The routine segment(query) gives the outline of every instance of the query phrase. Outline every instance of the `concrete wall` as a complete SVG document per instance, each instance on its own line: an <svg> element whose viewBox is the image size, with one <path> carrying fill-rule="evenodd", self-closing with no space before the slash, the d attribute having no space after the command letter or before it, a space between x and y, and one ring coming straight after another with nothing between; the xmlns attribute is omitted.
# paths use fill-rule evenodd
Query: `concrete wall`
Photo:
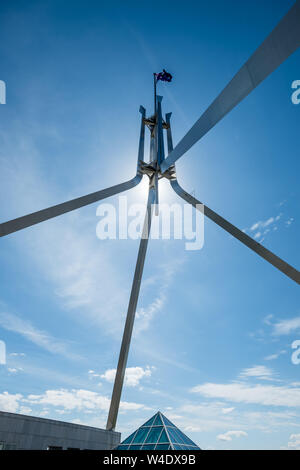
<svg viewBox="0 0 300 470"><path fill-rule="evenodd" d="M5 412L0 412L0 448L9 449L20 449L47 450L49 446L61 447L64 449L71 448L96 450L107 449L112 449L120 443L121 434L119 433L82 425L35 417Z"/></svg>

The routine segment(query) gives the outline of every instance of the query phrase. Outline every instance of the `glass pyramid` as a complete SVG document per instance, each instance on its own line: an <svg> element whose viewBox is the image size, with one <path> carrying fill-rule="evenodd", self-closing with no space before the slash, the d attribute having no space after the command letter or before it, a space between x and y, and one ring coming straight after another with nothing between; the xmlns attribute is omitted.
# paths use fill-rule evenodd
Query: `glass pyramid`
<svg viewBox="0 0 300 470"><path fill-rule="evenodd" d="M116 450L201 450L199 447L171 422L160 412L157 412L153 417L146 422L116 447Z"/></svg>

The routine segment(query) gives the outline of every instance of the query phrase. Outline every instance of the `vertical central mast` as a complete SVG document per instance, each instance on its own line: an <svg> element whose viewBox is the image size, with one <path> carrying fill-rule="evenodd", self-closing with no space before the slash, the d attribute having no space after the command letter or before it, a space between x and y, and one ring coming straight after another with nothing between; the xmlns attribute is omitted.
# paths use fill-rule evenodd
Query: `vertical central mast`
<svg viewBox="0 0 300 470"><path fill-rule="evenodd" d="M163 126L167 124L163 123L161 105L162 97L156 95L156 74L154 74L154 115L147 119L145 117L145 108L140 107L141 119L141 125L138 155L138 172L145 172L150 177L147 207L134 276L128 308L116 373L106 428L108 430L114 430L116 425L125 375L136 310L141 283L149 236L151 227L152 211L154 204L156 209L156 215L158 215L158 179L160 172L160 165L164 158L164 149ZM149 164L145 164L144 159L144 142L145 122L150 130L150 160Z"/></svg>
<svg viewBox="0 0 300 470"><path fill-rule="evenodd" d="M158 194L158 171L159 167L158 162L158 126L157 103L157 80L156 73L153 74L154 84L154 107L153 128L151 133L150 150L150 161L154 168L155 168L155 172L153 176L154 182L153 180L155 195L155 215L158 215L158 205L159 201Z"/></svg>
<svg viewBox="0 0 300 470"><path fill-rule="evenodd" d="M156 108L157 104L156 97L156 88L157 82L156 73L153 73L154 83L154 116L156 119Z"/></svg>

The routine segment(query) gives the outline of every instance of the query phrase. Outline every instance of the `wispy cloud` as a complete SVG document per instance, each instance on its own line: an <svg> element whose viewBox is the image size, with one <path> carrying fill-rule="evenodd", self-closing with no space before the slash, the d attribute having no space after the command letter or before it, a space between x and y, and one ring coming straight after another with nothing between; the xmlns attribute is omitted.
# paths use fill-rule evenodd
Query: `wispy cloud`
<svg viewBox="0 0 300 470"><path fill-rule="evenodd" d="M255 239L261 242L263 241L263 240L266 236L268 234L272 231L276 231L278 228L278 224L281 219L282 219L283 215L283 213L279 213L278 215L274 216L272 216L264 220L261 220L254 223L249 227L244 229L243 231L245 232L249 232L253 237Z"/></svg>
<svg viewBox="0 0 300 470"><path fill-rule="evenodd" d="M252 377L261 379L266 380L274 380L274 371L271 369L263 365L257 365L252 367L244 369L240 374L240 378L245 378Z"/></svg>
<svg viewBox="0 0 300 470"><path fill-rule="evenodd" d="M197 403L197 402L182 404L178 407L173 409L171 412L166 410L166 416L171 419L172 414L181 416L178 418L174 419L174 423L187 432L200 432L204 433L202 437L205 442L205 434L216 431L224 433L224 429L235 430L240 430L247 432L253 428L256 432L260 430L264 432L277 431L284 426L299 428L299 416L297 408L282 409L278 410L273 408L257 409L253 410L253 405L248 409L247 405L242 403L236 408L231 406L232 412L223 414L222 410L225 405L223 400L216 400L210 398ZM200 441L200 448L204 443Z"/></svg>
<svg viewBox="0 0 300 470"><path fill-rule="evenodd" d="M254 332L249 333L249 336L258 340L265 340L269 337L272 342L277 341L278 337L282 336L286 336L291 334L300 330L300 316L296 316L291 318L281 319L276 319L273 314L268 314L263 320L263 324L268 327L260 328ZM276 353L268 355L263 359L268 360L277 359L281 355L286 353L286 349L282 349Z"/></svg>
<svg viewBox="0 0 300 470"><path fill-rule="evenodd" d="M250 227L250 231L255 231L261 228L263 229L267 227L275 222L279 221L282 215L282 213L280 213L280 214L274 217L270 217L264 221L260 221L256 222Z"/></svg>
<svg viewBox="0 0 300 470"><path fill-rule="evenodd" d="M129 290L127 270L123 269L120 262L116 263L116 244L106 244L97 239L95 230L97 219L88 208L76 211L40 224L31 229L22 230L22 237L16 236L15 243L22 252L22 256L29 258L39 276L48 284L49 290L62 310L68 312L80 322L101 328L107 334L119 338L124 324L120 320L125 316L128 300ZM15 137L15 143L4 141L3 159L4 181L11 181L5 188L11 214L22 215L82 194L74 191L62 194L62 190L47 182L38 165L39 153L34 144L22 134ZM137 312L134 336L148 328L155 315L162 310L167 298L167 290L178 267L181 262L172 262L162 267L157 279L150 281L159 285L156 297L146 306L142 305ZM16 157L22 152L22 159ZM147 280L143 285L147 286ZM25 190L30 187L30 191ZM1 217L6 218L5 214Z"/></svg>
<svg viewBox="0 0 300 470"><path fill-rule="evenodd" d="M286 350L282 350L276 353L272 354L271 354L265 357L264 360L268 361L275 360L280 356L287 353L287 351Z"/></svg>
<svg viewBox="0 0 300 470"><path fill-rule="evenodd" d="M254 404L273 406L298 407L300 406L300 388L287 385L278 386L272 385L262 385L258 384L254 385L250 385L243 383L230 383L226 384L214 383L204 383L206 384L194 386L190 391L206 397L224 399L230 402Z"/></svg>
<svg viewBox="0 0 300 470"><path fill-rule="evenodd" d="M230 407L228 408L222 408L222 413L225 414L232 413L230 412L234 411L235 408L234 407Z"/></svg>
<svg viewBox="0 0 300 470"><path fill-rule="evenodd" d="M96 223L95 208L71 212L23 231L21 236L16 235L13 239L16 250L20 250L24 259L29 258L36 274L48 285L48 289L62 310L68 312L80 322L101 327L106 333L119 337L122 326L120 319L124 313L124 308L128 301L128 293L124 280L128 278L119 263L115 263L115 247L100 242L95 235ZM0 156L1 160L3 187L8 203L2 208L2 219L16 217L81 195L89 191L83 186L79 192L76 188L68 192L45 179L45 175L41 171L39 165L40 156L38 150L30 139L25 137L25 132L14 133L14 143L4 138L2 150ZM18 158L20 153L23 158Z"/></svg>
<svg viewBox="0 0 300 470"><path fill-rule="evenodd" d="M294 219L293 217L290 217L285 223L288 228L292 223L293 223Z"/></svg>
<svg viewBox="0 0 300 470"><path fill-rule="evenodd" d="M8 367L7 369L9 373L14 374L19 373L17 372L23 371L23 368L19 367Z"/></svg>
<svg viewBox="0 0 300 470"><path fill-rule="evenodd" d="M284 335L288 335L296 331L300 330L300 316L299 316L297 317L296 317L284 320L281 320L275 323L273 323L273 335L278 336Z"/></svg>
<svg viewBox="0 0 300 470"><path fill-rule="evenodd" d="M183 258L175 260L172 260L166 264L160 266L159 270L159 274L152 278L146 279L145 283L147 287L148 285L152 286L153 290L158 292L157 296L154 299L148 306L138 308L136 315L136 323L134 331L134 335L138 335L142 331L146 330L154 316L163 309L167 299L167 292L170 285L174 277L182 265L183 263ZM157 290L154 286L158 286Z"/></svg>
<svg viewBox="0 0 300 470"><path fill-rule="evenodd" d="M227 441L232 441L233 436L234 437L238 438L241 437L245 437L248 435L245 431L237 430L230 430L232 431L227 431L227 432L223 434L219 434L217 437L218 440Z"/></svg>
<svg viewBox="0 0 300 470"><path fill-rule="evenodd" d="M78 360L79 356L78 356L69 352L66 343L58 340L44 331L40 330L33 326L30 322L19 317L14 314L2 311L0 314L0 325L5 329L21 335L29 341L46 350L52 353L56 354L60 354L67 357Z"/></svg>

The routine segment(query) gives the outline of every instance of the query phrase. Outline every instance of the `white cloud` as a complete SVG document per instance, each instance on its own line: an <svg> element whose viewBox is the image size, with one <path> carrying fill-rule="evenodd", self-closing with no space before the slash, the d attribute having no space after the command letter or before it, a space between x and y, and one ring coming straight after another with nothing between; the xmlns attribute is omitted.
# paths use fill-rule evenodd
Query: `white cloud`
<svg viewBox="0 0 300 470"><path fill-rule="evenodd" d="M291 217L286 221L286 226L288 227L293 223L294 219L295 218Z"/></svg>
<svg viewBox="0 0 300 470"><path fill-rule="evenodd" d="M280 355L286 354L287 351L286 350L282 350L277 353L272 354L265 357L264 360L270 361L273 360L277 359Z"/></svg>
<svg viewBox="0 0 300 470"><path fill-rule="evenodd" d="M272 323L271 321L274 316L272 315L274 314L269 314L263 319L263 323L268 324L266 325L271 325Z"/></svg>
<svg viewBox="0 0 300 470"><path fill-rule="evenodd" d="M252 367L244 369L240 374L240 377L254 377L259 378L265 380L272 380L274 375L274 374L273 370L263 365L257 365Z"/></svg>
<svg viewBox="0 0 300 470"><path fill-rule="evenodd" d="M298 450L300 450L300 434L292 434L289 439L288 446L289 449Z"/></svg>
<svg viewBox="0 0 300 470"><path fill-rule="evenodd" d="M277 230L278 226L274 224L280 220L283 214L281 213L276 216L269 217L268 219L262 221L258 221L252 224L252 226L248 229L247 228L242 231L248 232L246 231L249 230L251 232L256 232L254 235L254 239L258 239L270 232L270 228L274 229L272 230ZM264 238L263 238L259 241L262 242Z"/></svg>
<svg viewBox="0 0 300 470"><path fill-rule="evenodd" d="M100 410L107 410L109 407L110 400L106 397L91 391L81 389L77 390L73 389L74 390L59 389L61 390L48 390L44 393L40 395L29 395L27 399L31 404L49 405L57 407L61 407L67 410L95 409L96 407Z"/></svg>
<svg viewBox="0 0 300 470"><path fill-rule="evenodd" d="M218 440L227 441L232 441L232 437L236 437L237 438L242 437L246 437L247 435L248 434L244 431L238 430L233 430L231 431L227 431L227 432L223 434L219 434L217 437Z"/></svg>
<svg viewBox="0 0 300 470"><path fill-rule="evenodd" d="M224 414L221 409L224 408L224 403L212 402L205 402L203 403L190 403L182 404L179 408L174 410L174 414L180 414L182 418L173 422L179 427L187 432L211 432L217 430L222 430L226 427L227 428L238 426L243 426L242 422L237 422L237 420L241 418L234 417L231 413ZM169 418L169 413L165 415Z"/></svg>
<svg viewBox="0 0 300 470"><path fill-rule="evenodd" d="M224 414L228 414L232 412L232 410L233 412L235 408L233 407L230 407L226 408L222 408L222 413Z"/></svg>
<svg viewBox="0 0 300 470"><path fill-rule="evenodd" d="M22 394L11 394L6 391L0 394L0 409L3 411L10 412L14 413L18 411L19 406L19 402L22 398Z"/></svg>
<svg viewBox="0 0 300 470"><path fill-rule="evenodd" d="M272 333L277 336L284 335L288 335L295 331L300 329L300 315L299 317L295 317L290 319L282 320L278 322L273 324L273 331Z"/></svg>
<svg viewBox="0 0 300 470"><path fill-rule="evenodd" d="M275 353L273 354L272 354L268 356L267 355L264 359L268 361L277 359L279 357L280 353Z"/></svg>
<svg viewBox="0 0 300 470"><path fill-rule="evenodd" d="M189 425L184 428L185 433L186 432L200 432L202 430L200 426Z"/></svg>
<svg viewBox="0 0 300 470"><path fill-rule="evenodd" d="M127 386L131 387L135 387L139 385L140 381L145 377L150 377L152 373L153 367L146 366L146 368L145 369L141 367L132 367L126 368L124 384ZM116 373L116 369L110 369L100 376L107 381L112 383L114 381Z"/></svg>
<svg viewBox="0 0 300 470"><path fill-rule="evenodd" d="M70 412L63 409L56 409L55 411L57 414L64 415L69 413Z"/></svg>
<svg viewBox="0 0 300 470"><path fill-rule="evenodd" d="M26 415L30 415L32 413L32 409L30 407L24 406L20 406L19 411L18 409L18 413Z"/></svg>
<svg viewBox="0 0 300 470"><path fill-rule="evenodd" d="M259 221L255 223L251 226L249 230L251 231L255 231L259 228L265 228L272 224L276 221L276 222L279 221L282 216L282 213L281 213L274 217L270 217L264 221Z"/></svg>
<svg viewBox="0 0 300 470"><path fill-rule="evenodd" d="M137 319L135 330L134 329L135 335L139 333L143 330L147 329L149 325L151 320L155 314L162 310L166 300L166 295L162 289L158 296L146 307L141 307L137 310L136 315L136 321Z"/></svg>
<svg viewBox="0 0 300 470"><path fill-rule="evenodd" d="M291 434L290 437L291 440L298 439L300 440L300 434Z"/></svg>
<svg viewBox="0 0 300 470"><path fill-rule="evenodd" d="M26 414L33 414L37 416L44 416L80 412L93 415L99 420L99 413L103 412L103 416L106 417L110 404L110 398L89 390L83 389L55 389L47 390L40 395L31 394L24 396L21 394L11 394L6 391L0 394L0 410L8 412ZM142 404L133 402L120 401L120 413L124 413L128 411L136 411L150 409ZM100 425L104 426L102 420Z"/></svg>
<svg viewBox="0 0 300 470"><path fill-rule="evenodd" d="M162 265L159 270L160 274L153 277L145 280L142 285L144 289L150 286L157 285L158 289L153 288L153 291L158 292L157 296L154 299L147 307L141 307L137 309L136 316L136 322L134 332L134 336L138 335L142 331L146 330L154 316L163 309L167 299L167 291L175 275L182 264L184 260L180 259L172 260L166 264Z"/></svg>
<svg viewBox="0 0 300 470"><path fill-rule="evenodd" d="M39 395L30 395L23 400L33 405L45 405L49 406L60 407L66 411L72 410L81 411L97 410L108 411L110 404L110 399L105 396L99 394L99 393L83 389L73 389L69 390L65 389L61 389L57 390L48 390ZM125 402L121 401L120 406L121 411L144 409L144 405L132 402Z"/></svg>
<svg viewBox="0 0 300 470"><path fill-rule="evenodd" d="M273 223L275 219L273 218L275 217L271 217L264 222L262 224L263 227L266 227Z"/></svg>
<svg viewBox="0 0 300 470"><path fill-rule="evenodd" d="M288 385L277 386L273 385L250 385L242 383L216 384L217 383L204 383L206 384L196 386L191 389L191 392L199 394L209 398L220 398L232 402L254 404L273 406L298 407L300 406L300 388L295 387L291 387Z"/></svg>
<svg viewBox="0 0 300 470"><path fill-rule="evenodd" d="M101 374L96 373L94 370L89 370L88 373L90 378L96 378L101 377Z"/></svg>
<svg viewBox="0 0 300 470"><path fill-rule="evenodd" d="M250 227L250 231L254 231L258 229L259 225L258 221L257 223L255 223Z"/></svg>

